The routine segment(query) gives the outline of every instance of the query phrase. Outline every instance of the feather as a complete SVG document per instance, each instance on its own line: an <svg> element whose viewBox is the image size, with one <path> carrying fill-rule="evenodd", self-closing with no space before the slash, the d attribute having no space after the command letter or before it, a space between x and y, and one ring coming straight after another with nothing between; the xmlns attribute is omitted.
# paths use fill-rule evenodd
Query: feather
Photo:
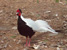
<svg viewBox="0 0 67 50"><path fill-rule="evenodd" d="M35 31L40 32L45 32L49 31L53 33L57 33L55 30L50 27L46 21L40 20L33 21L32 19L24 18L23 17L21 14L21 19L26 22L26 25L30 27Z"/></svg>
<svg viewBox="0 0 67 50"><path fill-rule="evenodd" d="M35 23L36 22L28 18L23 18L22 14L21 16L21 19L26 22L26 25L30 27L35 31L38 31L38 27L39 28L37 24Z"/></svg>
<svg viewBox="0 0 67 50"><path fill-rule="evenodd" d="M40 28L41 32L45 32L49 31L53 33L59 33L55 31L55 30L50 27L50 26L46 21L42 20L36 20L35 22Z"/></svg>

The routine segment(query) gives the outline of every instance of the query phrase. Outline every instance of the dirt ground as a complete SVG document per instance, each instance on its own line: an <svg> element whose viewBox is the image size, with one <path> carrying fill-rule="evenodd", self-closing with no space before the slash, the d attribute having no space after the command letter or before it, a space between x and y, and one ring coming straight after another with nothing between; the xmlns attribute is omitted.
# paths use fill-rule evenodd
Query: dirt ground
<svg viewBox="0 0 67 50"><path fill-rule="evenodd" d="M66 0L62 0L58 3L54 0L0 0L0 50L66 50L67 48L67 2ZM17 26L17 20L16 11L17 9L21 9L23 13L22 13L25 18L31 18L33 20L37 20L39 19L47 21L51 27L57 31L58 31L59 34L57 35L53 35L53 34L49 32L43 33L36 32L36 33L32 38L31 47L29 48L24 47L25 41L25 37L20 35L17 30L16 28ZM35 45L39 45L39 48L35 49L33 46Z"/></svg>

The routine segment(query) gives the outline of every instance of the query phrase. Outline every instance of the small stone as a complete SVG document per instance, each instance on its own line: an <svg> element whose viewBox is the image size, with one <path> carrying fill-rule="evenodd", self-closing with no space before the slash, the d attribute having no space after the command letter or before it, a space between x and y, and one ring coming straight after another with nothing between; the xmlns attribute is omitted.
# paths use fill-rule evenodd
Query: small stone
<svg viewBox="0 0 67 50"><path fill-rule="evenodd" d="M10 44L9 47L12 47Z"/></svg>
<svg viewBox="0 0 67 50"><path fill-rule="evenodd" d="M39 42L42 40L37 40Z"/></svg>
<svg viewBox="0 0 67 50"><path fill-rule="evenodd" d="M59 46L55 44L51 44L50 48L51 47L57 47Z"/></svg>
<svg viewBox="0 0 67 50"><path fill-rule="evenodd" d="M4 40L8 38L6 37L4 37Z"/></svg>
<svg viewBox="0 0 67 50"><path fill-rule="evenodd" d="M46 48L49 46L44 46Z"/></svg>
<svg viewBox="0 0 67 50"><path fill-rule="evenodd" d="M56 45L59 47L61 47L61 45Z"/></svg>
<svg viewBox="0 0 67 50"><path fill-rule="evenodd" d="M42 41L41 41L37 43L39 43L40 44L44 42Z"/></svg>
<svg viewBox="0 0 67 50"><path fill-rule="evenodd" d="M33 15L36 15L32 12L29 12Z"/></svg>
<svg viewBox="0 0 67 50"><path fill-rule="evenodd" d="M57 46L57 50L60 50L59 46L58 48Z"/></svg>
<svg viewBox="0 0 67 50"><path fill-rule="evenodd" d="M58 14L55 14L55 16L58 16Z"/></svg>
<svg viewBox="0 0 67 50"><path fill-rule="evenodd" d="M28 50L27 46L25 49L24 47L24 50Z"/></svg>
<svg viewBox="0 0 67 50"><path fill-rule="evenodd" d="M35 49L39 49L40 47L40 45L38 45L34 44L33 48Z"/></svg>
<svg viewBox="0 0 67 50"><path fill-rule="evenodd" d="M14 43L16 40L17 39L13 39Z"/></svg>
<svg viewBox="0 0 67 50"><path fill-rule="evenodd" d="M11 28L13 29L17 29L17 27L15 26L13 27Z"/></svg>
<svg viewBox="0 0 67 50"><path fill-rule="evenodd" d="M3 39L2 41L1 39L1 43L4 43Z"/></svg>
<svg viewBox="0 0 67 50"><path fill-rule="evenodd" d="M61 41L57 44L62 45L63 45L63 41Z"/></svg>
<svg viewBox="0 0 67 50"><path fill-rule="evenodd" d="M41 44L43 44L45 47L46 43L45 42Z"/></svg>
<svg viewBox="0 0 67 50"><path fill-rule="evenodd" d="M67 46L67 44L64 45Z"/></svg>
<svg viewBox="0 0 67 50"><path fill-rule="evenodd" d="M52 11L45 11L47 12L43 12L46 13L50 13Z"/></svg>
<svg viewBox="0 0 67 50"><path fill-rule="evenodd" d="M16 43L18 44L22 41L20 40Z"/></svg>
<svg viewBox="0 0 67 50"><path fill-rule="evenodd" d="M64 3L62 2L58 2L62 4Z"/></svg>
<svg viewBox="0 0 67 50"><path fill-rule="evenodd" d="M4 12L2 11L4 10L0 10L0 13Z"/></svg>
<svg viewBox="0 0 67 50"><path fill-rule="evenodd" d="M67 18L67 15L63 15L64 18Z"/></svg>
<svg viewBox="0 0 67 50"><path fill-rule="evenodd" d="M6 48L8 46L8 42L2 47Z"/></svg>
<svg viewBox="0 0 67 50"><path fill-rule="evenodd" d="M58 16L57 19L60 19Z"/></svg>

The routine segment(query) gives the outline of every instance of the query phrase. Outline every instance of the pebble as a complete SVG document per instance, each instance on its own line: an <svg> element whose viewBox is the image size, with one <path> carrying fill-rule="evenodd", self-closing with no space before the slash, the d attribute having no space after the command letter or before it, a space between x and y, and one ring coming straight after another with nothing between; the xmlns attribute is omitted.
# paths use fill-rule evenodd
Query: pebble
<svg viewBox="0 0 67 50"><path fill-rule="evenodd" d="M24 50L29 50L29 47L25 47ZM22 50L23 50L23 49L22 48Z"/></svg>
<svg viewBox="0 0 67 50"><path fill-rule="evenodd" d="M63 17L67 19L67 15L63 15Z"/></svg>
<svg viewBox="0 0 67 50"><path fill-rule="evenodd" d="M42 41L41 41L37 43L39 43L40 44L44 42Z"/></svg>
<svg viewBox="0 0 67 50"><path fill-rule="evenodd" d="M6 44L2 47L5 48L7 47L7 44Z"/></svg>
<svg viewBox="0 0 67 50"><path fill-rule="evenodd" d="M34 44L33 47L35 49L39 49L40 47L40 45L38 45Z"/></svg>
<svg viewBox="0 0 67 50"><path fill-rule="evenodd" d="M11 28L15 30L18 28L15 26L13 27Z"/></svg>
<svg viewBox="0 0 67 50"><path fill-rule="evenodd" d="M42 41L41 41L37 43L39 43L39 45L44 45L45 47L46 43Z"/></svg>
<svg viewBox="0 0 67 50"><path fill-rule="evenodd" d="M24 50L29 50L26 48L24 48Z"/></svg>
<svg viewBox="0 0 67 50"><path fill-rule="evenodd" d="M64 45L67 46L67 44Z"/></svg>
<svg viewBox="0 0 67 50"><path fill-rule="evenodd" d="M51 47L57 47L59 46L55 44L51 44L50 48Z"/></svg>
<svg viewBox="0 0 67 50"><path fill-rule="evenodd" d="M9 47L12 47L10 44Z"/></svg>
<svg viewBox="0 0 67 50"><path fill-rule="evenodd" d="M39 42L41 42L41 40L36 40Z"/></svg>
<svg viewBox="0 0 67 50"><path fill-rule="evenodd" d="M14 43L16 40L17 39L13 39Z"/></svg>
<svg viewBox="0 0 67 50"><path fill-rule="evenodd" d="M0 13L4 12L2 11L4 10L0 10Z"/></svg>
<svg viewBox="0 0 67 50"><path fill-rule="evenodd" d="M4 40L8 39L6 38L8 37L3 37Z"/></svg>
<svg viewBox="0 0 67 50"><path fill-rule="evenodd" d="M1 39L1 43L4 43L3 39L2 41Z"/></svg>
<svg viewBox="0 0 67 50"><path fill-rule="evenodd" d="M20 40L16 43L18 44L22 41Z"/></svg>
<svg viewBox="0 0 67 50"><path fill-rule="evenodd" d="M8 46L8 42L2 47L5 48Z"/></svg>
<svg viewBox="0 0 67 50"><path fill-rule="evenodd" d="M61 45L56 45L59 47L61 47Z"/></svg>
<svg viewBox="0 0 67 50"><path fill-rule="evenodd" d="M57 19L60 19L58 16Z"/></svg>
<svg viewBox="0 0 67 50"><path fill-rule="evenodd" d="M43 12L46 13L50 13L52 11L45 11L47 12Z"/></svg>
<svg viewBox="0 0 67 50"><path fill-rule="evenodd" d="M60 50L59 46L58 48L57 46L57 50Z"/></svg>
<svg viewBox="0 0 67 50"><path fill-rule="evenodd" d="M63 45L63 41L61 41L57 44L59 45Z"/></svg>
<svg viewBox="0 0 67 50"><path fill-rule="evenodd" d="M55 14L55 16L58 16L58 14Z"/></svg>
<svg viewBox="0 0 67 50"><path fill-rule="evenodd" d="M49 46L44 46L46 48Z"/></svg>
<svg viewBox="0 0 67 50"><path fill-rule="evenodd" d="M29 12L33 15L36 15L32 12Z"/></svg>

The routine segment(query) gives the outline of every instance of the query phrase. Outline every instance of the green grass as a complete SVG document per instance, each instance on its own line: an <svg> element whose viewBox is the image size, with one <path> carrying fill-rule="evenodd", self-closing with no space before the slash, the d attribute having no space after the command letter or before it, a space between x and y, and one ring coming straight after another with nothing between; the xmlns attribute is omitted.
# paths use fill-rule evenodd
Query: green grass
<svg viewBox="0 0 67 50"><path fill-rule="evenodd" d="M11 36L11 38L16 38L16 36Z"/></svg>
<svg viewBox="0 0 67 50"><path fill-rule="evenodd" d="M59 3L59 0L54 0L58 3Z"/></svg>
<svg viewBox="0 0 67 50"><path fill-rule="evenodd" d="M48 42L47 38L45 41L44 39L44 42Z"/></svg>
<svg viewBox="0 0 67 50"><path fill-rule="evenodd" d="M67 6L67 0L65 0L66 4Z"/></svg>
<svg viewBox="0 0 67 50"><path fill-rule="evenodd" d="M39 14L35 15L38 17L41 15Z"/></svg>
<svg viewBox="0 0 67 50"><path fill-rule="evenodd" d="M67 0L66 0L66 1L67 1Z"/></svg>
<svg viewBox="0 0 67 50"><path fill-rule="evenodd" d="M39 0L37 0L37 3L39 3Z"/></svg>

